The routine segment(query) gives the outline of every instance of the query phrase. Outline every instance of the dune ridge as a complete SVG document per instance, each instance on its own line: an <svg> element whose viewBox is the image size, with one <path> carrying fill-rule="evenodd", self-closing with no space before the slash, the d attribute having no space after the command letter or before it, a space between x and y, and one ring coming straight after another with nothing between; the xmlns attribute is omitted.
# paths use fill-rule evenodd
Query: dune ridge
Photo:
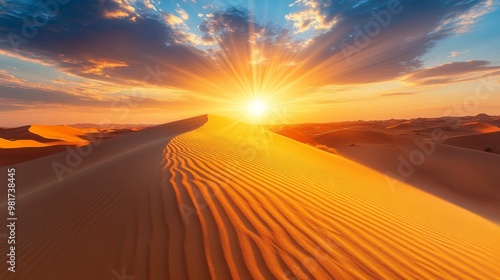
<svg viewBox="0 0 500 280"><path fill-rule="evenodd" d="M31 172L29 177L20 175L19 216L24 220L19 225L18 271L15 278L6 270L5 263L0 264L0 279L108 279L113 277L113 271L143 279L427 279L495 279L500 273L500 254L499 226L447 202L404 184L399 184L395 190L390 188L384 176L349 160L327 153L253 126L214 116L202 116L133 133L104 142L95 149L76 170L61 183L54 179L49 163L64 158L64 152L17 165L19 174ZM4 211L5 201L1 201L0 211ZM2 241L0 249L6 248Z"/></svg>

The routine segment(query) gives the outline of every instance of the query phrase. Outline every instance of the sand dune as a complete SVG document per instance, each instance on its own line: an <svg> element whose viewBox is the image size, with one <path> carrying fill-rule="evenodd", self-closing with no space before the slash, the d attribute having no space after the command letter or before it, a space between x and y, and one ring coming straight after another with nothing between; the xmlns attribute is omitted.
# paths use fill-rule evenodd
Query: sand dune
<svg viewBox="0 0 500 280"><path fill-rule="evenodd" d="M424 158L416 157L418 164L411 164L409 155L415 152L422 151L423 140L417 138L400 136L375 130L344 129L331 132L317 134L314 138L317 144L321 144L336 149L342 156L362 164L380 172L440 197L464 208L479 214L495 222L500 222L500 191L497 184L500 180L500 175L496 170L500 163L500 159L497 155L449 146L454 138L449 138L442 144L436 143L432 153L424 154ZM391 183L397 186L399 182L391 179Z"/></svg>
<svg viewBox="0 0 500 280"><path fill-rule="evenodd" d="M383 175L349 160L330 154L256 127L217 117L208 116L190 119L147 129L104 142L94 148L60 183L49 166L54 162L64 162L68 154L60 153L17 165L19 218L18 235L18 265L16 275L7 272L5 263L0 264L0 279L112 279L114 273L132 275L139 279L472 279L495 279L500 273L500 226L446 201L404 184L399 184L395 190L390 187ZM1 242L1 251L6 251L6 244ZM5 211L4 199L0 211ZM0 175L5 176L6 172L4 167Z"/></svg>
<svg viewBox="0 0 500 280"><path fill-rule="evenodd" d="M86 134L85 131L81 130L68 126L63 125L59 126L34 125L30 125L29 131L45 138L56 139L62 141L79 145L83 145L89 142L85 137Z"/></svg>
<svg viewBox="0 0 500 280"><path fill-rule="evenodd" d="M0 138L7 140L13 141L18 140L32 140L37 142L44 143L56 141L56 139L49 139L41 136L30 131L31 126L21 126L23 127L9 128L0 128Z"/></svg>
<svg viewBox="0 0 500 280"><path fill-rule="evenodd" d="M496 126L490 124L478 122L474 121L475 122L469 122L462 125L463 127L468 128L474 130L478 132L485 133L495 132L500 131L500 128Z"/></svg>
<svg viewBox="0 0 500 280"><path fill-rule="evenodd" d="M422 118L420 118L409 120L395 120L391 122L386 121L376 121L372 124L381 124L388 122L388 124L385 128L395 133L422 137L429 137L432 132L436 129L441 129L446 131L449 137L456 136L474 135L479 134L500 131L499 122L493 117L482 114L476 116L462 117ZM367 129L374 129L379 128L375 125L371 125ZM351 125L344 128L356 128Z"/></svg>
<svg viewBox="0 0 500 280"><path fill-rule="evenodd" d="M500 154L500 132L490 132L492 133L487 133L476 135L471 135L458 137L454 137L447 139L446 144L461 147L472 149L480 151L485 151L497 154Z"/></svg>
<svg viewBox="0 0 500 280"><path fill-rule="evenodd" d="M145 126L131 126L127 129L121 125L117 125L101 127L97 125L91 128L89 124L84 127L78 128L61 125L52 126L42 125L35 125L12 128L0 128L0 167L18 163L34 159L62 151L75 146L80 146L91 145L92 142L97 142L103 140L110 139L143 129Z"/></svg>
<svg viewBox="0 0 500 280"><path fill-rule="evenodd" d="M48 144L37 142L39 141L31 140L15 140L13 141L0 138L0 148L3 149L13 149L17 148L36 147L46 147L47 145Z"/></svg>
<svg viewBox="0 0 500 280"><path fill-rule="evenodd" d="M57 145L86 145L89 141L85 138L86 132L67 126L57 126L33 125L16 128L8 129L2 129L0 132L0 148L5 149L36 147L43 147Z"/></svg>

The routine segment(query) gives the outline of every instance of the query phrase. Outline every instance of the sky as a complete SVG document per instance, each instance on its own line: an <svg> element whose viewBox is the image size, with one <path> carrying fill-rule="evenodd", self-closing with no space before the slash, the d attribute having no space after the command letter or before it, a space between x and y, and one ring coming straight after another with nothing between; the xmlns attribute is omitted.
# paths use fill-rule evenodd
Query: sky
<svg viewBox="0 0 500 280"><path fill-rule="evenodd" d="M208 113L242 119L248 114L247 105L257 98L266 102L268 110L265 121L271 123L325 122L337 121L472 115L483 113L500 115L500 8L500 0L293 0L289 1L197 0L164 1L150 0L0 0L0 126L8 127L32 124L117 123L162 123Z"/></svg>

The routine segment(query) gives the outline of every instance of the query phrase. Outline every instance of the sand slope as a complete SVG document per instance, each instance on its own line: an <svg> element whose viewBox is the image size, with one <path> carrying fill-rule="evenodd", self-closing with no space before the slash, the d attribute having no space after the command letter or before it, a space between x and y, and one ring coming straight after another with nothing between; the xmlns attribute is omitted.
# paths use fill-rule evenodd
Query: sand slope
<svg viewBox="0 0 500 280"><path fill-rule="evenodd" d="M78 128L62 125L55 125L51 126L45 125L33 125L14 128L0 128L0 167L27 161L62 151L68 148L79 147L87 145L92 145L92 142L110 139L143 129L146 126L134 126L132 125L128 128L115 128L112 126L117 126L121 127L124 125L103 126L95 125L89 128L90 124L82 128Z"/></svg>
<svg viewBox="0 0 500 280"><path fill-rule="evenodd" d="M67 126L56 126L34 125L8 129L0 129L0 148L6 149L17 148L39 147L43 147L51 145L58 145L62 144L69 145L86 145L89 141L85 139L85 131Z"/></svg>
<svg viewBox="0 0 500 280"><path fill-rule="evenodd" d="M497 170L500 165L500 157L493 154L449 146L454 138L449 138L442 144L434 143L435 149L428 155L424 153L424 158L416 157L419 164L411 164L410 155L423 149L416 142L423 143L424 140L401 136L374 130L343 129L335 131L318 134L314 138L317 143L333 147L343 156L416 187L433 194L494 221L500 224L500 190L498 186L500 175ZM399 184L396 180L390 180L396 188ZM471 137L484 138L480 135L475 136L471 135L464 138ZM427 144L425 149L431 150Z"/></svg>
<svg viewBox="0 0 500 280"><path fill-rule="evenodd" d="M403 184L394 191L389 187L384 176L358 164L258 128L216 117L210 116L196 118L147 129L102 143L93 150L73 172L60 183L50 169L50 162L65 160L65 152L17 165L19 218L18 272L15 277L6 271L5 263L0 264L0 279L110 279L125 272L139 279L368 279L495 279L500 273L500 227L445 201ZM5 201L1 201L0 212L5 210ZM3 181L6 172L4 167L0 171ZM0 250L6 251L3 241Z"/></svg>
<svg viewBox="0 0 500 280"><path fill-rule="evenodd" d="M86 132L72 127L63 125L57 126L35 125L30 125L29 131L45 138L55 139L69 143L80 145L83 145L89 142L85 137Z"/></svg>
<svg viewBox="0 0 500 280"><path fill-rule="evenodd" d="M496 154L500 154L500 132L490 132L492 133L487 133L475 135L471 135L456 137L454 137L447 139L446 144L461 147L472 149L480 151L486 151L489 147L488 151Z"/></svg>
<svg viewBox="0 0 500 280"><path fill-rule="evenodd" d="M0 138L0 149L15 149L19 148L36 147L45 147L48 145L34 140L15 140L13 141L5 139Z"/></svg>

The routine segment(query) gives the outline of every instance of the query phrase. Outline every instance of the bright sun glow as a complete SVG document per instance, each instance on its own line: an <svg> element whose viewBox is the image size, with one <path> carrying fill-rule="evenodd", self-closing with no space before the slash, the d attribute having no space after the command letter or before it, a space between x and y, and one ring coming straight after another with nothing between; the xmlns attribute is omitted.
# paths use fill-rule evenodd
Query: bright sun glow
<svg viewBox="0 0 500 280"><path fill-rule="evenodd" d="M268 109L268 106L265 100L259 98L255 98L251 100L250 101L247 108L249 113L254 117L261 117L265 115Z"/></svg>

